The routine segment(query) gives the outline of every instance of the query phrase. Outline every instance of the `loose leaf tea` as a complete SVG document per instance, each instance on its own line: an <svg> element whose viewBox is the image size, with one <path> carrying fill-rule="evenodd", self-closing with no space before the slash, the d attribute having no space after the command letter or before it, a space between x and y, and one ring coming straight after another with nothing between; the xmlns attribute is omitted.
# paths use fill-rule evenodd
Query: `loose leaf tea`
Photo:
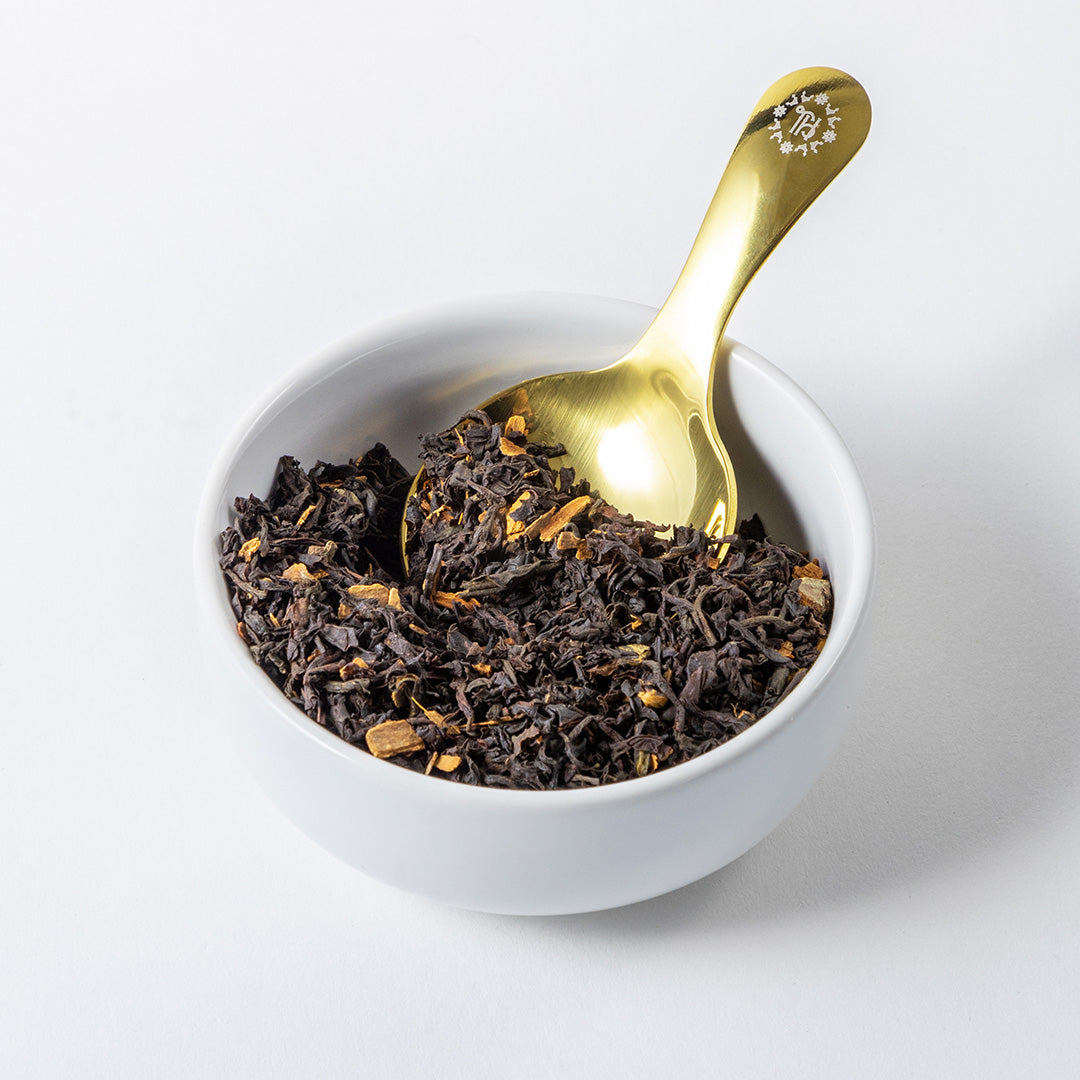
<svg viewBox="0 0 1080 1080"><path fill-rule="evenodd" d="M791 691L816 659L827 635L832 589L817 562L768 538L756 515L723 540L682 525L663 537L656 526L620 513L558 461L565 448L531 443L525 419L514 415L502 426L477 410L449 430L422 439L423 481L407 505L409 576L402 577L397 537L412 478L381 444L350 465L317 464L310 472L283 456L268 498L237 498L235 523L223 532L221 560L240 634L255 660L306 715L354 745L413 770L478 785L536 789L586 787L637 777L678 764L716 747L748 727ZM731 545L722 565L715 557L725 541Z"/></svg>

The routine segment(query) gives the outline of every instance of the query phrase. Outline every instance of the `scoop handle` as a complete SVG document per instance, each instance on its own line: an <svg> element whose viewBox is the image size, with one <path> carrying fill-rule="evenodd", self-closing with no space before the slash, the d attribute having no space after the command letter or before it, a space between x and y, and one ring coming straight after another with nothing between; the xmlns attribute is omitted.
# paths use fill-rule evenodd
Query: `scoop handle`
<svg viewBox="0 0 1080 1080"><path fill-rule="evenodd" d="M730 314L755 273L793 224L848 163L862 145L870 128L871 110L868 96L856 79L834 68L814 67L796 71L775 82L759 100L731 156L684 267L662 309L633 352L679 351L691 360L708 389L707 401L712 402L714 363Z"/></svg>

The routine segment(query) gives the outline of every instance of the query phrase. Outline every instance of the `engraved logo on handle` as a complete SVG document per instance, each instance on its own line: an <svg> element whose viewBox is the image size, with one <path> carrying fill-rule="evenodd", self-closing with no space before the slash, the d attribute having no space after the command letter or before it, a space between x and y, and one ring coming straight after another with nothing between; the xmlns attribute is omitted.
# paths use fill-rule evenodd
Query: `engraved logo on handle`
<svg viewBox="0 0 1080 1080"><path fill-rule="evenodd" d="M827 92L814 94L804 91L793 94L790 99L773 109L774 122L768 126L770 141L777 140L780 154L789 155L798 152L805 157L812 153L816 155L822 146L833 142L837 139L836 125L841 119L839 107L832 107Z"/></svg>

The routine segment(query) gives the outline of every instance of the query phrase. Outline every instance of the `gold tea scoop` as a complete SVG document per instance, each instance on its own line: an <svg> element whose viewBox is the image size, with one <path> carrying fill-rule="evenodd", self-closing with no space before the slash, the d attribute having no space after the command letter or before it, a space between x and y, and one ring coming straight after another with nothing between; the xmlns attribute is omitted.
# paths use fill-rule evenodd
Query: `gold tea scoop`
<svg viewBox="0 0 1080 1080"><path fill-rule="evenodd" d="M553 374L530 379L492 397L480 406L499 424L518 414L527 418L530 442L566 445L567 453L556 464L572 466L603 498L623 512L663 525L692 524L720 537L736 527L736 479L715 423L713 407L715 362L730 315L750 280L786 232L859 150L870 128L871 106L861 84L839 70L818 67L799 70L773 83L757 104L731 156L684 267L663 307L640 339L622 359L599 370ZM401 538L405 559L406 526L403 520ZM411 490L423 483L419 473Z"/></svg>

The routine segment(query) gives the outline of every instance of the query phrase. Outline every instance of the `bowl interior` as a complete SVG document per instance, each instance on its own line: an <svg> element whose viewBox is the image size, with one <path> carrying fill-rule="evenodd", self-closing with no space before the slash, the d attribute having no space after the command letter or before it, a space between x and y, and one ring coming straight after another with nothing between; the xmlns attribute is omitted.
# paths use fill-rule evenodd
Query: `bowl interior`
<svg viewBox="0 0 1080 1080"><path fill-rule="evenodd" d="M476 402L521 379L551 371L599 367L621 357L638 338L655 312L641 305L590 297L543 294L490 298L446 306L382 323L336 344L302 365L252 409L223 449L207 486L198 529L196 577L206 605L217 608L221 640L256 681L267 682L236 635L217 563L217 534L229 523L234 496L267 493L279 456L290 453L308 468L318 460L337 462L354 458L381 440L410 469L416 462L418 436L447 427ZM802 694L824 677L863 617L868 602L872 565L872 529L866 495L851 458L831 424L807 395L772 365L738 343L729 343L720 359L716 406L718 425L736 470L741 517L757 511L773 536L819 557L833 579L835 604L832 628L824 653L796 693ZM300 722L311 723L281 697L280 704Z"/></svg>

